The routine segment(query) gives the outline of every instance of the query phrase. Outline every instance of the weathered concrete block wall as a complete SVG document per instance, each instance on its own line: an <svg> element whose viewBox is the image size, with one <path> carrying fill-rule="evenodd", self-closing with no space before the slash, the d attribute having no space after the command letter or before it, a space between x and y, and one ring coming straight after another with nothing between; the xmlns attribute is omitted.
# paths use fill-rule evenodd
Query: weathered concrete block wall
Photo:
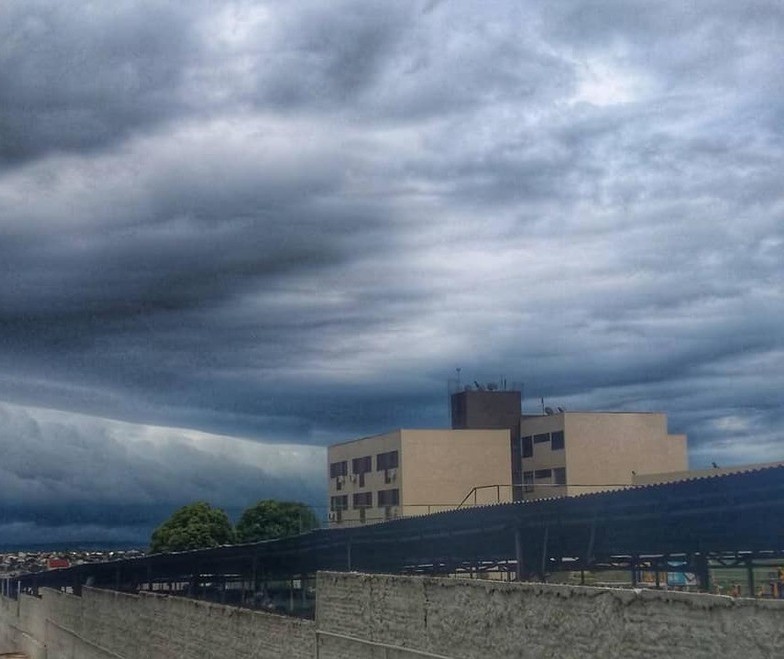
<svg viewBox="0 0 784 659"><path fill-rule="evenodd" d="M26 597L16 600L0 597L0 652L10 652L15 651L24 652L31 659L46 659L46 651L42 636L36 638L35 633L41 633L43 628L39 623L39 617L42 610L37 606L39 599Z"/></svg>
<svg viewBox="0 0 784 659"><path fill-rule="evenodd" d="M784 601L733 600L727 597L670 592L615 590L584 587L334 573L321 573L317 582L317 623L214 604L146 593L134 595L84 588L82 598L43 589L41 599L23 595L16 601L0 597L0 652L25 651L33 659L177 659L230 657L240 659L305 658L334 659L413 659L415 650L453 659L522 657L593 658L694 658L737 657L752 659L784 656Z"/></svg>
<svg viewBox="0 0 784 659"><path fill-rule="evenodd" d="M332 573L322 573L317 584L317 619L320 659L384 656L385 650L330 634L416 649L444 656L458 658L536 657L625 659L638 657L689 658L741 657L750 659L782 656L784 645L784 601L735 600L719 596L657 591L637 591L551 585Z"/></svg>
<svg viewBox="0 0 784 659"><path fill-rule="evenodd" d="M314 622L185 599L148 594L132 595L84 587L82 598L43 588L39 598L22 595L18 602L3 598L0 610L0 651L23 651L38 659L175 659L198 658L276 659L280 657L312 659L315 652L315 627Z"/></svg>
<svg viewBox="0 0 784 659"><path fill-rule="evenodd" d="M12 623L16 621L18 609L18 602L0 595L0 653L13 651L13 645L14 641L12 627Z"/></svg>

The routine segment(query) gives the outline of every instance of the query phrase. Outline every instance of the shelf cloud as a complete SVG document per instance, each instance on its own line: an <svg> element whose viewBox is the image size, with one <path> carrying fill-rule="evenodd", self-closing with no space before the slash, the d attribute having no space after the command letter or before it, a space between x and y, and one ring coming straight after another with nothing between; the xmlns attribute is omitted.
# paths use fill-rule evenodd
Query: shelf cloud
<svg viewBox="0 0 784 659"><path fill-rule="evenodd" d="M142 538L177 505L204 498L235 512L265 496L300 497L322 504L325 444L403 426L447 425L446 381L459 366L469 379L522 381L528 410L537 409L541 397L570 409L660 410L670 414L670 432L688 432L693 465L784 459L782 388L784 384L784 221L781 62L784 58L784 8L775 1L719 2L698 9L685 3L452 1L294 3L125 0L104 4L46 0L10 0L0 11L0 436L0 543L46 536Z"/></svg>

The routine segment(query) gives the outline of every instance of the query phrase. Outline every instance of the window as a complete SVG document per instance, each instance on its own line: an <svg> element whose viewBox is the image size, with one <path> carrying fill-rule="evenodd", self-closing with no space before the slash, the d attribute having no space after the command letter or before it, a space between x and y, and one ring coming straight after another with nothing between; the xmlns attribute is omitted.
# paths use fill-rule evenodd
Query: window
<svg viewBox="0 0 784 659"><path fill-rule="evenodd" d="M550 469L543 469L534 471L534 478L538 480L543 479L549 479L552 477L552 473Z"/></svg>
<svg viewBox="0 0 784 659"><path fill-rule="evenodd" d="M564 450L564 431L556 431L551 434L551 450Z"/></svg>
<svg viewBox="0 0 784 659"><path fill-rule="evenodd" d="M534 481L534 475L533 471L528 471L523 473L523 488L524 492L534 492L534 487L533 483Z"/></svg>
<svg viewBox="0 0 784 659"><path fill-rule="evenodd" d="M364 492L360 493L353 493L353 508L355 509L371 507L372 505L372 492Z"/></svg>
<svg viewBox="0 0 784 659"><path fill-rule="evenodd" d="M390 489L388 490L380 490L378 493L378 507L390 506L399 505L399 489Z"/></svg>
<svg viewBox="0 0 784 659"><path fill-rule="evenodd" d="M550 440L550 434L548 433L540 433L542 434L537 434L533 436L533 442L536 443L542 443L549 442Z"/></svg>
<svg viewBox="0 0 784 659"><path fill-rule="evenodd" d="M372 471L372 456L366 456L361 458L356 458L352 460L352 474L363 474Z"/></svg>
<svg viewBox="0 0 784 659"><path fill-rule="evenodd" d="M554 483L557 485L566 485L566 468L554 468L553 473Z"/></svg>
<svg viewBox="0 0 784 659"><path fill-rule="evenodd" d="M522 458L529 458L533 456L533 445L531 436L523 436L522 439Z"/></svg>
<svg viewBox="0 0 784 659"><path fill-rule="evenodd" d="M330 478L336 478L340 476L346 476L348 472L348 465L347 461L339 461L341 462L330 463Z"/></svg>
<svg viewBox="0 0 784 659"><path fill-rule="evenodd" d="M399 466L399 455L398 451L391 451L389 452L377 454L376 459L376 470L379 471L396 468Z"/></svg>
<svg viewBox="0 0 784 659"><path fill-rule="evenodd" d="M348 495L339 495L337 496L332 496L330 499L330 511L340 511L348 509Z"/></svg>

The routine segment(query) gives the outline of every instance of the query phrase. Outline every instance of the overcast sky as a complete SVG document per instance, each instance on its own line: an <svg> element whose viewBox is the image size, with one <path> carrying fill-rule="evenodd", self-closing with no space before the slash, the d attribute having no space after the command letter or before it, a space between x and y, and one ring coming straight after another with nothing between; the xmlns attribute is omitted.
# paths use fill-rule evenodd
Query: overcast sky
<svg viewBox="0 0 784 659"><path fill-rule="evenodd" d="M0 542L147 539L150 529L182 503L203 498L236 513L263 496L298 498L324 505L324 445L402 427L447 426L447 381L460 366L463 379L524 381L527 410L539 409L539 398L572 410L664 410L672 432L688 433L692 466L784 459L784 192L784 6L779 0L645 1L272 1L4 0L0 10Z"/></svg>

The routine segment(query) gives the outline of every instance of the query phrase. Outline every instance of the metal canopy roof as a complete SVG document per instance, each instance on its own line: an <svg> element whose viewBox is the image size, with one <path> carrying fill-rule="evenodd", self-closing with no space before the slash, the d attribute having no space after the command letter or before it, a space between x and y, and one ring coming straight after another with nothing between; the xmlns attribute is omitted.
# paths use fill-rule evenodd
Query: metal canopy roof
<svg viewBox="0 0 784 659"><path fill-rule="evenodd" d="M784 551L784 466L780 465L757 470L579 496L500 504L455 510L353 528L322 529L298 536L271 541L184 552L160 554L104 563L88 564L19 577L21 587L78 585L86 582L103 585L185 580L194 575L290 576L325 569L400 572L417 565L446 566L521 559L528 569L539 569L546 561L577 558L583 567L625 556L656 555L730 555L747 552L757 555Z"/></svg>

